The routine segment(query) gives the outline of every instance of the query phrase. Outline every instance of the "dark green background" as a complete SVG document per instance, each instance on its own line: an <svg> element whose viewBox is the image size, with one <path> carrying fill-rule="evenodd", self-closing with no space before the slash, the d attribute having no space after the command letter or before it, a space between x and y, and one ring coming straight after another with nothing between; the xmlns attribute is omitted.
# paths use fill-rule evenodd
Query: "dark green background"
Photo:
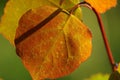
<svg viewBox="0 0 120 80"><path fill-rule="evenodd" d="M93 36L93 49L91 57L85 62L80 65L80 67L71 74L65 77L58 79L59 80L84 80L84 79L89 77L94 74L101 73L111 73L111 69L106 52L103 41L99 27L97 22L96 17L93 12L88 9L84 8L82 8L83 12L83 22L91 29ZM3 78L3 80L32 80L29 74L22 64L20 59L16 54L15 49L14 47L10 45L9 41L5 39L1 34L0 37L0 78ZM106 14L102 14L102 17L104 24L106 32L111 48L114 57L116 62L119 62L120 60L120 0L118 0L118 4L116 8L113 8L105 13ZM0 0L0 17L1 17L3 13L3 9L7 0Z"/></svg>

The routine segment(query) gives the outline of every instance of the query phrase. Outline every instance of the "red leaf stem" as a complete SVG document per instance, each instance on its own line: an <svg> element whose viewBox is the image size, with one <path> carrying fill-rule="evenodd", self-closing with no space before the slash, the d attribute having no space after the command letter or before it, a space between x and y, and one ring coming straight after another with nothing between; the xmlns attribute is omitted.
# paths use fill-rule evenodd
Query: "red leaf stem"
<svg viewBox="0 0 120 80"><path fill-rule="evenodd" d="M92 7L89 3L85 2L82 2L78 4L73 7L70 11L71 15L74 11L74 9L75 11L78 7L83 6L87 7L92 10L95 14L97 18L100 28L104 42L106 49L109 60L113 71L116 71L117 67L115 63L115 61L113 57L112 52L110 48L110 45L109 45L107 37L105 31L103 23L100 15L95 9L95 8Z"/></svg>

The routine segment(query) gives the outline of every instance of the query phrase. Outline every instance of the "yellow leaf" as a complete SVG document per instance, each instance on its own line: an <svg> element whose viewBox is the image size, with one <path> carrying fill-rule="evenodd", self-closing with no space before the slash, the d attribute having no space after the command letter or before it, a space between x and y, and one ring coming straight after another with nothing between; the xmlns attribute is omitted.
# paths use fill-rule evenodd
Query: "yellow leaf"
<svg viewBox="0 0 120 80"><path fill-rule="evenodd" d="M120 73L120 62L118 65L117 71Z"/></svg>
<svg viewBox="0 0 120 80"><path fill-rule="evenodd" d="M19 25L16 31L15 43L16 47L17 54L19 55L22 60L23 63L30 73L33 79L34 80L39 80L48 78L53 79L61 77L69 74L79 67L82 61L83 62L89 57L91 53L92 46L91 37L92 39L91 33L85 25L77 18L73 15L70 14L65 10L58 8L50 6L43 6L45 7L41 7L30 10L27 12L20 18Z"/></svg>
<svg viewBox="0 0 120 80"><path fill-rule="evenodd" d="M56 7L60 5L58 4L57 4L59 0L8 0L8 1L5 7L4 11L4 15L2 17L0 24L0 33L4 35L4 37L8 39L10 42L11 43L14 45L14 41L16 29L18 25L18 22L20 18L24 13L30 9L39 7L45 5L56 6ZM66 8L65 9L69 8L74 5L71 0L66 0L69 2L67 3L69 4L64 3L62 8ZM80 19L81 15L81 12L79 8L79 11L77 11L79 15L77 15ZM56 1L57 3L52 3ZM64 5L66 4L66 6ZM69 6L70 5L72 6Z"/></svg>
<svg viewBox="0 0 120 80"><path fill-rule="evenodd" d="M90 4L91 4L91 6L95 8L99 13L104 13L104 12L112 7L115 7L117 3L117 0L84 0L87 2Z"/></svg>
<svg viewBox="0 0 120 80"><path fill-rule="evenodd" d="M87 80L108 80L109 78L109 74L105 74L99 73L94 75L93 74L90 78L84 79Z"/></svg>

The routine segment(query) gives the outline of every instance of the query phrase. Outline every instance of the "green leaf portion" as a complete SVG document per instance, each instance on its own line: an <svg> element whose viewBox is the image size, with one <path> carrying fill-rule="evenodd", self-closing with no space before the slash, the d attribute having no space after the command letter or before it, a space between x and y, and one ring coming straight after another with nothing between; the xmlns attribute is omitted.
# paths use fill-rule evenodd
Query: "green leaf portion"
<svg viewBox="0 0 120 80"><path fill-rule="evenodd" d="M113 72L110 76L109 80L120 80L120 73L118 71L114 71L116 72Z"/></svg>

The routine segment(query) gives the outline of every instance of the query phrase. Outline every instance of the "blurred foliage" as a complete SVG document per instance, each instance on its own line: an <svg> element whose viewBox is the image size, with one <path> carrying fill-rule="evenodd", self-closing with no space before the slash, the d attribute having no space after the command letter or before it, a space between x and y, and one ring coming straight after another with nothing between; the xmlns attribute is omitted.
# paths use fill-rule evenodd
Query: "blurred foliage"
<svg viewBox="0 0 120 80"><path fill-rule="evenodd" d="M83 22L91 29L93 36L93 49L91 57L85 62L81 64L79 68L71 74L65 77L56 80L83 80L87 78L88 78L94 74L101 73L105 74L107 73L111 73L111 69L106 52L103 41L96 18L96 17L93 12L88 9L84 8L82 8L83 12ZM32 80L29 74L24 67L19 58L16 54L14 47L10 45L9 41L5 39L1 34L0 37L0 77L4 80ZM119 62L120 60L120 49L119 51L120 45L120 26L119 28L120 22L120 0L118 0L118 4L117 7L113 8L105 13L106 14L102 14L102 17L104 24L108 39L113 53L114 59L115 57L116 62ZM0 15L1 17L3 13L3 9L7 0L0 0Z"/></svg>
<svg viewBox="0 0 120 80"><path fill-rule="evenodd" d="M109 74L103 74L99 73L94 75L93 74L90 78L84 79L87 80L108 80L109 76Z"/></svg>

